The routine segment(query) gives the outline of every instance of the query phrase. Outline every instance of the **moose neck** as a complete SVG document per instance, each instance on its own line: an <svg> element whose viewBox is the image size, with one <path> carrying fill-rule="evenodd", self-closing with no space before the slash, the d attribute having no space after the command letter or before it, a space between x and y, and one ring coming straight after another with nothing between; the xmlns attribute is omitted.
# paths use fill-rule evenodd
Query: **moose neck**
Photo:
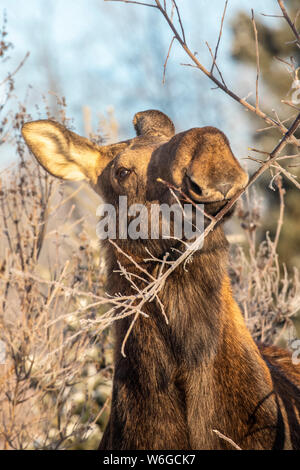
<svg viewBox="0 0 300 470"><path fill-rule="evenodd" d="M263 428L267 425L270 414L276 417L276 408L272 397L272 384L269 372L245 324L239 309L233 298L227 271L227 243L221 226L217 228L208 239L202 250L194 254L192 261L186 266L180 265L167 279L159 294L168 320L168 325L158 302L153 301L144 305L144 311L149 317L139 317L126 340L125 348L126 358L121 353L122 345L132 321L132 316L116 322L115 367L113 400L110 427L115 448L191 449L200 448L227 448L225 443L212 433L208 434L207 429L217 429L233 439L238 439L239 433L253 413L257 413L257 426ZM110 293L132 294L131 284L111 269L109 277ZM118 252L110 251L110 266L119 269L117 262ZM125 268L139 274L136 264L132 263ZM248 436L243 444L248 449L254 444ZM258 432L254 439L263 439ZM158 269L154 264L151 273ZM258 413L254 410L261 403ZM224 412L220 418L220 408Z"/></svg>
<svg viewBox="0 0 300 470"><path fill-rule="evenodd" d="M218 226L207 238L202 249L193 254L191 261L187 264L182 263L167 279L159 294L160 301L164 307L164 312L156 301L145 304L142 309L150 316L147 318L141 317L133 329L130 336L138 335L142 342L144 336L149 335L155 341L156 336L170 344L173 357L177 362L182 362L182 358L190 365L195 365L205 355L214 355L217 351L224 328L229 321L241 323L241 315L239 309L235 309L234 318L228 319L224 313L224 301L231 300L236 305L232 297L230 284L227 273L228 249L228 244L223 231L222 226ZM144 288L146 284L138 279L145 276L138 266L156 278L161 264L157 262L144 262L141 254L127 248L125 257L118 249L110 247L108 254L109 277L108 288L110 294L120 293L131 296L134 292L129 281L119 274L119 264L123 265L127 272L137 276L133 279L140 289ZM132 321L132 317L128 317L118 329L119 340L126 334L126 330ZM132 343L129 336L125 350L129 353ZM157 258L164 259L165 250L159 253L154 253Z"/></svg>

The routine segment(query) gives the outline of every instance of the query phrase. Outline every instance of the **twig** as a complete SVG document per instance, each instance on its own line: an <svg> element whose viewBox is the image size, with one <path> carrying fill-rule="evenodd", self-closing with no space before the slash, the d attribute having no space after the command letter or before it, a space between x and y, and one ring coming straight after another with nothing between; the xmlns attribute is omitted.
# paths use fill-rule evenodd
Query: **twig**
<svg viewBox="0 0 300 470"><path fill-rule="evenodd" d="M281 100L282 103L287 105L297 110L298 111L300 111L300 108L296 106L293 102L286 100Z"/></svg>
<svg viewBox="0 0 300 470"><path fill-rule="evenodd" d="M276 233L275 236L274 240L272 244L272 253L269 258L268 262L267 262L262 270L262 274L264 274L272 265L274 260L272 259L276 256L277 248L281 231L283 223L284 211L285 207L284 200L285 190L282 185L282 178L279 173L276 177L276 184L278 189L280 201L279 216L277 223Z"/></svg>
<svg viewBox="0 0 300 470"><path fill-rule="evenodd" d="M289 155L281 156L277 158L277 161L281 160L293 158L292 159L299 157L300 157L300 153L296 153L298 154Z"/></svg>
<svg viewBox="0 0 300 470"><path fill-rule="evenodd" d="M220 431L213 429L213 432L220 438L226 441L232 445L236 450L242 450L242 448L237 445L234 441L220 432Z"/></svg>
<svg viewBox="0 0 300 470"><path fill-rule="evenodd" d="M244 159L249 160L250 160L260 164L263 164L264 162L263 160L255 158L256 157L249 156Z"/></svg>
<svg viewBox="0 0 300 470"><path fill-rule="evenodd" d="M139 312L137 312L134 316L134 317L126 333L122 343L121 349L121 353L123 357L126 357L125 351L125 347L128 339L133 328L139 316Z"/></svg>
<svg viewBox="0 0 300 470"><path fill-rule="evenodd" d="M300 188L300 183L295 179L291 173L286 170L276 161L275 163L274 161L274 166L280 170L280 172L284 174L299 190Z"/></svg>
<svg viewBox="0 0 300 470"><path fill-rule="evenodd" d="M254 17L254 13L253 9L251 10L252 16L252 21L255 39L256 55L256 66L257 70L256 79L256 110L260 109L259 108L259 79L260 71L259 54L258 41L258 37L256 25Z"/></svg>
<svg viewBox="0 0 300 470"><path fill-rule="evenodd" d="M254 148L250 148L247 150L250 150L254 152L264 154L269 156L271 154L268 152L264 151Z"/></svg>
<svg viewBox="0 0 300 470"><path fill-rule="evenodd" d="M165 84L166 69L170 54L174 40L176 39L175 36L174 36L171 41L170 44L167 55L164 65L163 72L163 79L162 83Z"/></svg>
<svg viewBox="0 0 300 470"><path fill-rule="evenodd" d="M212 50L208 42L206 40L206 44L208 48L210 53L213 60L213 65L215 65L219 74L223 84L225 85L223 86L226 86L223 76L217 64L213 55ZM188 64L183 64L186 65Z"/></svg>
<svg viewBox="0 0 300 470"><path fill-rule="evenodd" d="M175 6L179 22L181 29L182 35L182 39L185 45L186 42L185 35L185 34L182 22L180 13L177 5L176 0L172 0L173 5Z"/></svg>
<svg viewBox="0 0 300 470"><path fill-rule="evenodd" d="M288 141L290 136L294 134L300 124L300 112L289 129L285 134L279 143L273 150L270 154L269 158L257 171L251 178L248 184L251 182L251 184L268 168L270 167L277 157Z"/></svg>
<svg viewBox="0 0 300 470"><path fill-rule="evenodd" d="M284 209L285 205L284 204L284 200L285 190L283 187L282 183L282 179L280 175L278 175L276 183L278 188L280 200L280 205L279 216L277 224L276 234L273 242L274 254L276 253L280 235L283 223Z"/></svg>
<svg viewBox="0 0 300 470"><path fill-rule="evenodd" d="M284 17L287 22L292 30L296 38L296 42L298 43L298 46L300 46L300 36L296 28L295 23L293 23L285 7L283 0L277 0L280 7L282 11Z"/></svg>
<svg viewBox="0 0 300 470"><path fill-rule="evenodd" d="M267 17L279 18L283 18L283 16L281 15L270 14L260 13L262 16Z"/></svg>
<svg viewBox="0 0 300 470"><path fill-rule="evenodd" d="M283 134L288 130L282 123L278 122L267 115L267 114L248 103L246 100L238 96L219 80L209 71L205 68L191 51L184 40L181 37L168 14L161 4L160 0L155 0L156 5L144 4L139 2L135 2L140 5L150 6L158 9L162 14L165 18L168 24L177 40L198 69L200 70L217 85L217 87L221 89L233 99L241 104L246 108L261 118L273 127L275 126L279 128ZM298 139L292 135L291 140L295 145L299 146ZM125 3L129 3L129 0L104 0L107 1L119 1Z"/></svg>
<svg viewBox="0 0 300 470"><path fill-rule="evenodd" d="M155 279L148 271L144 269L127 253L122 250L113 240L109 239L109 242L114 246L116 250L127 258L130 262L131 263L133 263L136 268L140 271L142 272L148 277L153 280Z"/></svg>
<svg viewBox="0 0 300 470"><path fill-rule="evenodd" d="M214 220L214 217L209 214L208 214L197 204L184 193L181 188L177 187L170 183L166 181L161 178L157 178L157 181L162 183L168 187L168 188L180 193L180 194L185 200L193 205L196 209L201 211L204 215L206 217L211 220Z"/></svg>
<svg viewBox="0 0 300 470"><path fill-rule="evenodd" d="M25 63L30 54L30 52L27 52L25 56L22 61L21 61L17 67L13 72L8 74L8 76L0 83L0 87L1 86L6 82L12 78L22 67Z"/></svg>
<svg viewBox="0 0 300 470"><path fill-rule="evenodd" d="M220 88L233 99L241 104L246 108L260 117L273 127L275 126L279 128L282 133L286 133L288 130L283 124L269 117L267 114L248 103L246 100L241 98L228 88L202 65L195 55L191 51L185 42L181 39L180 35L174 25L167 13L162 6L160 0L155 0L157 8L162 14L165 18L174 35L180 44L187 54L198 68ZM299 146L298 138L297 140L293 135L291 139L295 145Z"/></svg>
<svg viewBox="0 0 300 470"><path fill-rule="evenodd" d="M226 0L222 17L221 22L219 34L217 44L215 50L215 54L214 54L212 66L210 71L211 75L213 73L214 65L216 65L216 63L217 55L221 38L223 30L223 25L226 13L227 6L228 4L228 0Z"/></svg>
<svg viewBox="0 0 300 470"><path fill-rule="evenodd" d="M135 4L150 7L157 8L157 6L152 4L145 3L131 0L103 0L106 1L115 2L119 2L131 4Z"/></svg>

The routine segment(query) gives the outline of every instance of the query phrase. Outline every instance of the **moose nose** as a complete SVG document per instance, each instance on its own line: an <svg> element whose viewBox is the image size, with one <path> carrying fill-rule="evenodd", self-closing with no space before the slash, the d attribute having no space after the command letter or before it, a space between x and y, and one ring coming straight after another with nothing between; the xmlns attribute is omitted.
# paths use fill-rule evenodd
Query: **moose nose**
<svg viewBox="0 0 300 470"><path fill-rule="evenodd" d="M207 184L205 180L200 178L197 178L193 175L186 173L185 177L187 190L191 198L200 202L203 201L207 202L220 201L227 198L232 197L232 192L235 186L234 182L232 183L222 181L216 182L213 184Z"/></svg>
<svg viewBox="0 0 300 470"><path fill-rule="evenodd" d="M196 195L201 197L203 194L202 187L197 183L193 177L187 174L186 175L188 191L191 192L195 193Z"/></svg>
<svg viewBox="0 0 300 470"><path fill-rule="evenodd" d="M226 197L227 193L228 193L232 186L232 185L233 184L225 182L227 183L222 183L216 184L216 188L219 192L223 194L224 197Z"/></svg>
<svg viewBox="0 0 300 470"><path fill-rule="evenodd" d="M193 175L186 174L186 179L187 189L191 197L198 200L220 200L224 199L232 187L232 183L222 182L216 183L213 187L209 187L204 181L199 181Z"/></svg>

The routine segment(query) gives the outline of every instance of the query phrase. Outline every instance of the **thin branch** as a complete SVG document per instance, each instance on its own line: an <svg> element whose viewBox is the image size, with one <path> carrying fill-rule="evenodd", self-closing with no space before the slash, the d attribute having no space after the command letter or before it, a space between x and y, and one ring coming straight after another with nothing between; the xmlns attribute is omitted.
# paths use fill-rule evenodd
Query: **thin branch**
<svg viewBox="0 0 300 470"><path fill-rule="evenodd" d="M254 148L250 148L247 150L250 150L257 153L264 154L269 156L271 154L268 152L264 151Z"/></svg>
<svg viewBox="0 0 300 470"><path fill-rule="evenodd" d="M215 60L215 58L212 52L212 50L208 42L206 40L206 44L208 48L210 53L213 60L213 65L215 65L222 81L223 85L226 86L223 76Z"/></svg>
<svg viewBox="0 0 300 470"><path fill-rule="evenodd" d="M125 351L125 347L128 339L133 328L139 316L139 312L137 312L134 316L134 317L126 333L122 343L121 349L121 353L123 357L126 357Z"/></svg>
<svg viewBox="0 0 300 470"><path fill-rule="evenodd" d="M282 179L280 175L278 175L278 178L276 182L278 189L279 193L280 203L279 217L277 222L277 226L276 233L273 244L274 254L276 253L280 235L283 223L284 210L285 206L284 201L285 190L283 187L282 183Z"/></svg>
<svg viewBox="0 0 300 470"><path fill-rule="evenodd" d="M271 14L260 13L262 16L267 17L279 18L283 18L283 15L279 15Z"/></svg>
<svg viewBox="0 0 300 470"><path fill-rule="evenodd" d="M13 77L23 66L28 58L30 54L30 52L27 52L25 56L14 71L13 72L8 74L8 76L0 83L0 87L1 86Z"/></svg>
<svg viewBox="0 0 300 470"><path fill-rule="evenodd" d="M282 133L287 133L288 129L281 123L269 117L267 114L253 106L230 90L219 80L204 67L197 58L191 51L185 42L181 38L181 37L167 13L162 6L160 0L155 0L158 9L162 14L165 18L174 35L180 44L187 54L199 69L209 78L220 88L227 94L236 101L243 105L243 106L263 119L270 125L278 127ZM291 139L295 145L299 146L298 139L291 135Z"/></svg>
<svg viewBox="0 0 300 470"><path fill-rule="evenodd" d="M175 0L172 0L173 5L175 6L179 22L181 28L182 36L182 37L184 44L186 43L185 34L182 22L181 17L177 4Z"/></svg>
<svg viewBox="0 0 300 470"><path fill-rule="evenodd" d="M150 7L157 8L157 6L152 4L145 3L131 0L105 0L103 1L116 2L120 2L122 3L135 4Z"/></svg>
<svg viewBox="0 0 300 470"><path fill-rule="evenodd" d="M292 31L295 36L297 44L300 46L300 36L296 28L295 23L293 23L285 7L284 2L283 0L277 0L280 7L282 11L284 17L287 22L292 30Z"/></svg>
<svg viewBox="0 0 300 470"><path fill-rule="evenodd" d="M277 160L277 161L281 160L293 158L292 159L299 157L300 157L300 153L296 153L298 154L287 155L278 157Z"/></svg>
<svg viewBox="0 0 300 470"><path fill-rule="evenodd" d="M212 66L210 71L211 75L213 73L214 65L216 65L216 60L221 38L223 30L223 25L226 13L228 2L228 0L226 0L222 17L221 22L219 34L217 44L215 50L215 54L214 54Z"/></svg>
<svg viewBox="0 0 300 470"><path fill-rule="evenodd" d="M268 126L270 127L266 127L259 129L257 129L256 132L263 132L267 130L274 129L274 126ZM295 113L293 116L289 116L289 117L282 121L281 120L281 124L285 123L289 121L295 117L296 115ZM296 145L299 146L299 145L300 144Z"/></svg>
<svg viewBox="0 0 300 470"><path fill-rule="evenodd" d="M256 110L260 109L259 108L259 79L260 71L259 54L258 41L258 37L255 19L254 17L254 13L253 9L251 10L252 16L252 22L254 33L255 38L256 58L256 67L257 71L256 78Z"/></svg>
<svg viewBox="0 0 300 470"><path fill-rule="evenodd" d="M170 44L167 55L164 65L163 72L163 79L162 83L165 84L166 70L166 69L170 54L174 40L176 39L175 36L174 36L171 41Z"/></svg>
<svg viewBox="0 0 300 470"><path fill-rule="evenodd" d="M276 161L275 163L274 161L274 166L277 168L279 168L280 172L284 174L288 180L289 179L299 190L300 188L300 183L295 179L293 175L284 168Z"/></svg>
<svg viewBox="0 0 300 470"><path fill-rule="evenodd" d="M299 111L300 111L300 108L296 106L293 102L286 100L281 100L282 103L288 105L288 106L293 108Z"/></svg>
<svg viewBox="0 0 300 470"><path fill-rule="evenodd" d="M223 434L219 431L215 429L213 429L213 432L220 438L224 440L230 444L237 450L242 450L242 448L237 445L233 440Z"/></svg>
<svg viewBox="0 0 300 470"><path fill-rule="evenodd" d="M285 205L284 200L285 190L283 187L282 182L282 178L279 173L276 177L276 184L278 189L280 202L279 215L279 219L278 217L276 232L274 240L271 246L272 246L272 253L269 258L268 262L265 265L262 271L262 274L266 272L272 265L274 261L274 257L276 256L277 249L281 231L283 224L284 213Z"/></svg>
<svg viewBox="0 0 300 470"><path fill-rule="evenodd" d="M162 183L168 187L168 188L177 192L188 202L193 205L196 209L201 211L205 217L206 217L211 220L214 220L214 217L209 214L208 214L203 210L191 199L183 192L181 188L177 187L170 183L166 181L161 178L157 178L157 181Z"/></svg>

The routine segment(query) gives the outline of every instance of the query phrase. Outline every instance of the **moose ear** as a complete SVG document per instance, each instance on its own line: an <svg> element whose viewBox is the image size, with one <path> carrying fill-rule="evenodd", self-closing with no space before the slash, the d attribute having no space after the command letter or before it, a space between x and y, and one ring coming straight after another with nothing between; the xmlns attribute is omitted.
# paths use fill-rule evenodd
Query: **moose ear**
<svg viewBox="0 0 300 470"><path fill-rule="evenodd" d="M133 123L138 137L139 136L158 136L162 137L171 138L175 133L175 127L173 123L169 117L163 113L157 110L147 110L145 111L139 112L134 116Z"/></svg>
<svg viewBox="0 0 300 470"><path fill-rule="evenodd" d="M22 133L26 143L41 165L50 173L54 176L63 179L77 181L87 179L95 183L103 165L102 161L105 156L101 155L101 148L95 145L87 139L80 136L70 131L60 124L54 121L48 120L41 120L25 123L22 129Z"/></svg>

